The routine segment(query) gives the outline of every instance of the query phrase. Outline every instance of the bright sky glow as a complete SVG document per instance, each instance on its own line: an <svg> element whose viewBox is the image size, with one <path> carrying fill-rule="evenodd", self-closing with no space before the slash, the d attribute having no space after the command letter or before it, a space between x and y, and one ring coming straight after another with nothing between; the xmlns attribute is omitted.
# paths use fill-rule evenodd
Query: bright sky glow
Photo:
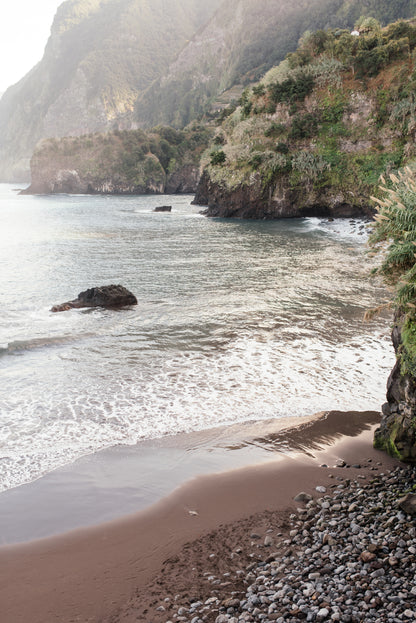
<svg viewBox="0 0 416 623"><path fill-rule="evenodd" d="M1 0L0 7L0 93L5 91L8 87L20 80L42 57L50 32L56 9L64 0Z"/></svg>

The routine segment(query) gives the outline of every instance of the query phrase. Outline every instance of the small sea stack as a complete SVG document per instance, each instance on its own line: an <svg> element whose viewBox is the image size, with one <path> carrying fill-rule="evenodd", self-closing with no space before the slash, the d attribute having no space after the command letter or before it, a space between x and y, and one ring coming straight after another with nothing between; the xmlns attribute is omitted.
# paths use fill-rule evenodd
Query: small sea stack
<svg viewBox="0 0 416 623"><path fill-rule="evenodd" d="M138 304L137 297L122 285L107 285L109 286L94 287L80 293L76 299L51 307L51 312L59 312L73 309L89 307L102 307L111 309L115 309L127 306Z"/></svg>

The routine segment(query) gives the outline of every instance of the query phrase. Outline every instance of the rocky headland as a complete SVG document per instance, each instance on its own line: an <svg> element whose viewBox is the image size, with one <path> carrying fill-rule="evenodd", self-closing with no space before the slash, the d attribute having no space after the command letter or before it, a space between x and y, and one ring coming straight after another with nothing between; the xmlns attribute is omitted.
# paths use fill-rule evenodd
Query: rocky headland
<svg viewBox="0 0 416 623"><path fill-rule="evenodd" d="M31 184L21 194L164 194L195 193L200 176L200 160L202 152L206 149L212 134L211 129L194 124L183 131L160 127L148 132L140 131L116 131L106 134L93 134L81 137L69 137L42 141L35 150L31 160Z"/></svg>
<svg viewBox="0 0 416 623"><path fill-rule="evenodd" d="M272 218L314 216L348 217L360 215L369 216L375 212L369 196L377 194L380 175L394 171L414 158L414 118L411 89L415 76L415 67L408 54L416 44L416 25L414 21L398 22L383 29L371 20L357 37L345 30L321 31L303 37L297 50L279 65L268 72L257 85L244 91L238 106L223 111L223 120L217 129L211 148L205 153L202 162L204 170L196 192L195 204L208 207L205 213L209 216L251 218Z"/></svg>
<svg viewBox="0 0 416 623"><path fill-rule="evenodd" d="M197 205L208 206L202 213L210 217L261 219L270 219L308 217L314 216L319 217L344 218L360 217L371 218L375 213L366 195L352 191L345 191L335 188L316 189L312 188L292 188L288 179L281 179L275 184L265 188L263 179L260 174L253 174L248 185L244 185L234 188L212 178L209 170L205 170L202 175L196 191L196 195L193 203Z"/></svg>

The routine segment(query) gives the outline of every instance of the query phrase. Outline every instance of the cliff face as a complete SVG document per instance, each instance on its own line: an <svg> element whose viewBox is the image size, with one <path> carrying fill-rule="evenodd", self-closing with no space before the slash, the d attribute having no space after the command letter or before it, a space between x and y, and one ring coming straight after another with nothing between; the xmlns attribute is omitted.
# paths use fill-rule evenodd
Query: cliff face
<svg viewBox="0 0 416 623"><path fill-rule="evenodd" d="M159 123L182 127L207 110L214 113L225 105L223 100L235 96L235 90L229 91L234 85L244 86L260 79L266 71L285 58L286 54L296 49L299 39L305 32L329 27L352 28L356 20L362 15L371 15L386 24L399 18L410 18L416 11L416 0L365 0L305 0L301 2L290 0L228 0L223 2L207 24L199 30L170 65L166 73L155 81L147 91L139 97L136 107L136 120L147 127Z"/></svg>
<svg viewBox="0 0 416 623"><path fill-rule="evenodd" d="M194 193L199 180L200 170L199 164L201 153L206 147L211 137L210 130L196 125L184 131L177 131L171 128L158 127L151 132L137 131L117 131L105 134L92 134L88 136L46 140L40 143L31 160L32 184L23 194L76 193L109 194Z"/></svg>
<svg viewBox="0 0 416 623"><path fill-rule="evenodd" d="M416 0L266 0L141 0L66 0L58 9L43 59L29 74L6 92L0 102L0 181L28 180L30 157L37 142L43 138L81 135L95 132L153 126L160 123L183 127L207 110L213 114L233 97L240 95L242 86L259 79L266 70L296 48L299 37L306 31L333 25L351 27L360 14L371 15L385 22L412 15L416 10Z"/></svg>
<svg viewBox="0 0 416 623"><path fill-rule="evenodd" d="M402 349L401 328L404 316L398 314L395 319L395 323L392 333L392 341L396 352L397 360L388 380L387 387L387 403L384 404L381 424L375 433L374 444L376 448L384 450L403 461L416 462L416 377L408 373L402 373Z"/></svg>
<svg viewBox="0 0 416 623"><path fill-rule="evenodd" d="M194 33L214 12L221 0L202 3L197 0L154 0L150 3L140 0L68 0L61 5L57 12L43 59L29 74L6 92L0 102L0 180L29 180L29 161L36 144L41 138L71 136L111 130L115 128L124 129L137 127L133 112L137 98L151 83L165 72L170 64Z"/></svg>
<svg viewBox="0 0 416 623"><path fill-rule="evenodd" d="M395 170L416 157L415 141L416 121L413 103L413 89L416 84L416 71L413 51L416 47L416 23L403 21L391 25L383 30L376 23L374 31L364 32L357 38L348 31L321 31L305 37L297 51L278 66L270 70L259 84L243 93L239 107L224 111L224 120L218 128L212 144L203 157L204 170L195 197L195 204L208 206L206 214L210 216L253 218L273 218L307 216L347 217L374 214L369 196L376 194L380 175Z"/></svg>
<svg viewBox="0 0 416 623"><path fill-rule="evenodd" d="M352 191L344 192L331 188L317 190L305 188L291 188L283 179L274 185L264 188L261 176L256 174L251 179L250 184L231 189L220 183L212 181L208 172L204 170L197 188L194 204L208 207L204 212L206 216L227 218L232 217L252 219L272 219L314 216L319 217L371 217L374 213L367 196L356 194Z"/></svg>

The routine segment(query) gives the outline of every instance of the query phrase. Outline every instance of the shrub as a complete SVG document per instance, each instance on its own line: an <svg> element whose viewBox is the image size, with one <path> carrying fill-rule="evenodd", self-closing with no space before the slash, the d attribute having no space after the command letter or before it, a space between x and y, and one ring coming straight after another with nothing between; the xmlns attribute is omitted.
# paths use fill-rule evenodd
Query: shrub
<svg viewBox="0 0 416 623"><path fill-rule="evenodd" d="M329 164L318 154L306 151L300 151L292 157L292 169L300 173L303 178L316 178L329 169Z"/></svg>
<svg viewBox="0 0 416 623"><path fill-rule="evenodd" d="M408 134L416 129L416 102L414 94L411 94L408 98L398 101L394 106L391 113L391 121L400 124L403 136Z"/></svg>
<svg viewBox="0 0 416 623"><path fill-rule="evenodd" d="M262 164L263 158L261 153L255 152L252 156L249 162L250 166L255 170L257 170L260 166Z"/></svg>
<svg viewBox="0 0 416 623"><path fill-rule="evenodd" d="M289 148L287 144L282 142L278 142L275 147L275 151L279 153L286 154L289 152Z"/></svg>
<svg viewBox="0 0 416 623"><path fill-rule="evenodd" d="M225 137L223 134L219 134L215 136L214 141L213 141L215 145L224 145L226 141Z"/></svg>
<svg viewBox="0 0 416 623"><path fill-rule="evenodd" d="M239 101L239 105L241 106L241 119L245 119L249 116L251 111L253 107L253 103L251 99L250 98L250 92L248 88L246 88L243 92Z"/></svg>
<svg viewBox="0 0 416 623"><path fill-rule="evenodd" d="M257 97L260 97L264 95L266 91L265 85L261 83L261 84L258 85L253 87L252 90L253 94Z"/></svg>
<svg viewBox="0 0 416 623"><path fill-rule="evenodd" d="M412 301L416 298L416 265L415 258L416 236L416 182L414 173L407 167L404 172L399 172L398 176L390 174L391 187L388 187L383 177L380 189L383 198L371 197L376 204L377 213L369 242L371 248L376 251L382 251L382 261L380 265L374 272L382 275L386 282L395 288L395 294L394 301L397 308L407 308L410 302L412 311L415 308Z"/></svg>
<svg viewBox="0 0 416 623"><path fill-rule="evenodd" d="M286 128L284 124L278 123L273 122L265 131L264 133L266 137L275 137L279 136L285 132Z"/></svg>
<svg viewBox="0 0 416 623"><path fill-rule="evenodd" d="M316 117L312 113L307 113L303 115L298 115L293 118L292 125L289 134L289 138L296 140L313 137L317 133L318 125Z"/></svg>
<svg viewBox="0 0 416 623"><path fill-rule="evenodd" d="M212 166L216 166L224 164L226 160L226 155L224 151L220 150L221 151L215 151L211 152L210 156L211 160L210 161Z"/></svg>
<svg viewBox="0 0 416 623"><path fill-rule="evenodd" d="M301 71L296 78L289 77L282 82L273 83L268 86L268 90L271 101L276 104L279 103L292 103L298 101L303 101L312 92L314 85L313 77Z"/></svg>

